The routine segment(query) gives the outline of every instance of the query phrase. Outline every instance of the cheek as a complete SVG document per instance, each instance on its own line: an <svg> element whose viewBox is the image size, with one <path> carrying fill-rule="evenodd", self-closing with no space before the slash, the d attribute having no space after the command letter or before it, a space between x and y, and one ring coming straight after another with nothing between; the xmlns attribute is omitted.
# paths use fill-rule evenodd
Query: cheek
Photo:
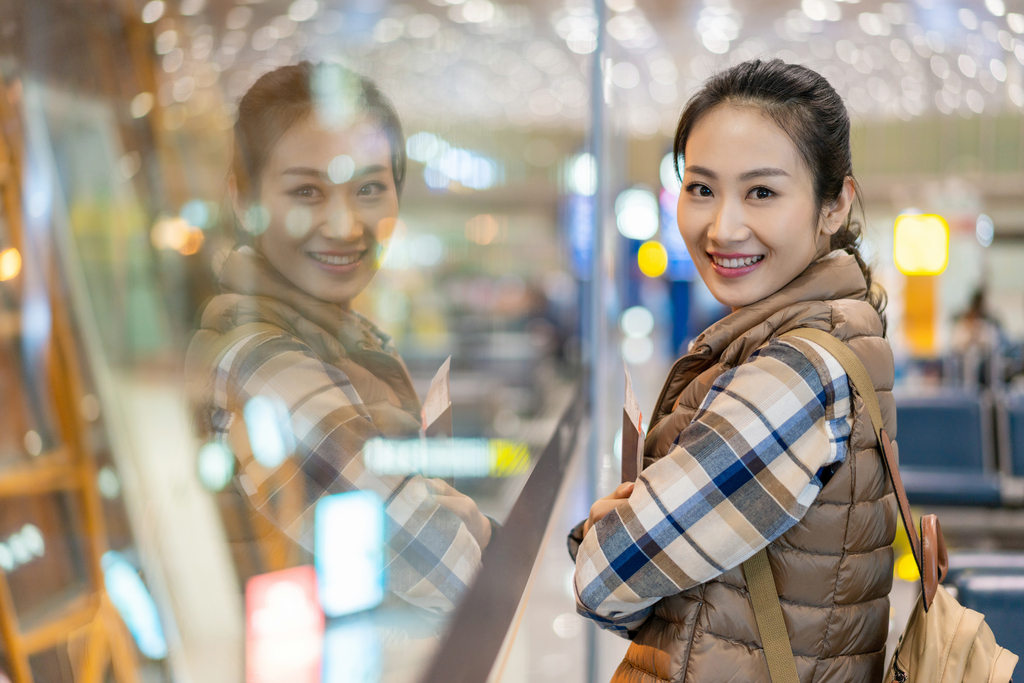
<svg viewBox="0 0 1024 683"><path fill-rule="evenodd" d="M378 242L385 243L391 239L397 225L397 217L391 216L386 216L376 222L374 233Z"/></svg>
<svg viewBox="0 0 1024 683"><path fill-rule="evenodd" d="M680 234L683 238L687 245L691 248L699 241L700 235L699 222L693 214L692 209L681 202L678 207L677 214L677 223Z"/></svg>

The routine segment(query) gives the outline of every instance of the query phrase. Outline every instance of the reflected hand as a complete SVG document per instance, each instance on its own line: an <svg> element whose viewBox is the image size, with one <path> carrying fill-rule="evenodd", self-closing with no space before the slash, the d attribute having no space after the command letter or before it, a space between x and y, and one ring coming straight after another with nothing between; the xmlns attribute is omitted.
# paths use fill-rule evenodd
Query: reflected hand
<svg viewBox="0 0 1024 683"><path fill-rule="evenodd" d="M584 526L584 537L588 533L591 528L624 501L629 498L634 488L634 482L627 482L620 485L609 495L596 501L591 508L589 517Z"/></svg>
<svg viewBox="0 0 1024 683"><path fill-rule="evenodd" d="M476 540L482 550L488 545L491 535L491 523L481 512L473 499L466 495L461 493L442 480L436 479L426 479L427 487L434 495L439 504L455 514L466 525L468 530Z"/></svg>

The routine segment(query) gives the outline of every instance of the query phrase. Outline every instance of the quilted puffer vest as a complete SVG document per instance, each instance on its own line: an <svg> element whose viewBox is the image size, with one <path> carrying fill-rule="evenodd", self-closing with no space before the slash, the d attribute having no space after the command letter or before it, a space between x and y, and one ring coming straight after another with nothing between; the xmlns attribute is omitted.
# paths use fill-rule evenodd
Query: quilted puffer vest
<svg viewBox="0 0 1024 683"><path fill-rule="evenodd" d="M854 683L881 681L888 624L897 507L863 402L855 395L853 424L847 458L831 477L801 521L769 545L768 551L801 682ZM738 310L708 329L695 342L690 353L675 362L658 400L645 444L644 467L667 454L677 436L690 423L717 376L748 359L750 354L772 338L795 328L821 328L848 344L867 368L880 400L887 433L896 436L896 411L891 391L894 378L893 357L877 313L866 300L866 283L852 255L838 251L816 262L782 290L765 299ZM708 582L660 601L633 640L613 679L615 683L670 681L705 683L771 681L741 568L736 567Z"/></svg>

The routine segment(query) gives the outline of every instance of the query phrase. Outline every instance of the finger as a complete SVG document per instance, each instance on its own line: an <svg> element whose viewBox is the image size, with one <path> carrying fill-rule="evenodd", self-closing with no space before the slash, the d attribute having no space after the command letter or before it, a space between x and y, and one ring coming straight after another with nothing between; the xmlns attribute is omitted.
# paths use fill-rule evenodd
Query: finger
<svg viewBox="0 0 1024 683"><path fill-rule="evenodd" d="M442 495L452 495L455 490L445 481L438 479L426 479L425 481L431 493Z"/></svg>
<svg viewBox="0 0 1024 683"><path fill-rule="evenodd" d="M635 482L624 482L616 488L612 495L616 498L628 498L631 494L635 486Z"/></svg>
<svg viewBox="0 0 1024 683"><path fill-rule="evenodd" d="M602 500L595 504L591 509L590 515L584 527L584 536L588 533L590 529L608 515L611 511L615 509L616 504L611 501L606 501Z"/></svg>

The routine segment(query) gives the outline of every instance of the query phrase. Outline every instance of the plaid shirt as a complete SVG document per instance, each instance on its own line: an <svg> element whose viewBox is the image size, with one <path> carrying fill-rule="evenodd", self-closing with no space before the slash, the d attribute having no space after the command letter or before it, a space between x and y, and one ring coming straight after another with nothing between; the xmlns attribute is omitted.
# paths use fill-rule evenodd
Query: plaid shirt
<svg viewBox="0 0 1024 683"><path fill-rule="evenodd" d="M236 448L242 462L237 481L255 507L307 550L313 549L313 519L315 502L322 496L353 490L375 491L384 502L387 520L387 588L414 605L440 612L450 611L466 589L480 564L481 549L463 522L454 513L439 504L423 476L380 476L366 468L359 454L365 441L382 435L348 377L337 367L321 361L307 344L275 327L265 325L234 341L218 361L215 371L212 424L216 438L227 440L236 414L241 419L240 408L255 396L267 397L286 410L294 439L294 452L280 467L270 470ZM394 353L389 343L383 350Z"/></svg>
<svg viewBox="0 0 1024 683"><path fill-rule="evenodd" d="M660 599L708 581L745 561L800 521L821 489L820 469L844 460L852 424L851 397L846 373L832 355L812 342L773 340L759 349L746 362L719 376L690 425L680 433L668 454L642 472L630 497L591 528L578 550L574 583L579 613L606 629L628 638L646 619Z"/></svg>

